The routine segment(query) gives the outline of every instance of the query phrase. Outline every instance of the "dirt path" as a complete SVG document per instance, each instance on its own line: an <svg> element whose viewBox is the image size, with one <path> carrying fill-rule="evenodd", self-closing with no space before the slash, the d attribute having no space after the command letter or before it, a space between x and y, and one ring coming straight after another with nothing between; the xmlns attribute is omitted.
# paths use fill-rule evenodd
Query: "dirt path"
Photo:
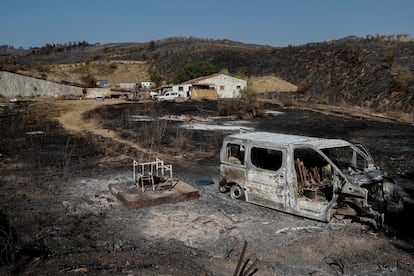
<svg viewBox="0 0 414 276"><path fill-rule="evenodd" d="M82 114L88 111L95 109L100 106L105 105L109 105L114 104L122 102L118 100L113 100L102 102L98 102L91 100L82 100L78 101L68 100L58 101L54 102L54 103L61 111L58 118L57 118L64 128L70 131L76 132L89 131L93 131L95 130L100 133L104 133L103 129L100 128L96 121L90 120L87 121L82 118Z"/></svg>
<svg viewBox="0 0 414 276"><path fill-rule="evenodd" d="M65 129L74 133L79 133L88 132L93 134L110 140L136 150L150 156L156 156L159 158L166 160L177 159L177 157L153 151L154 150L141 147L140 145L122 138L117 135L114 131L102 127L96 120L92 119L84 120L83 114L104 105L113 105L123 103L127 103L123 100L115 99L110 99L102 102L98 102L94 100L79 100L81 101L68 100L56 101L55 104L60 111L58 117L56 118ZM129 156L126 154L121 154L120 158L136 158L136 156Z"/></svg>

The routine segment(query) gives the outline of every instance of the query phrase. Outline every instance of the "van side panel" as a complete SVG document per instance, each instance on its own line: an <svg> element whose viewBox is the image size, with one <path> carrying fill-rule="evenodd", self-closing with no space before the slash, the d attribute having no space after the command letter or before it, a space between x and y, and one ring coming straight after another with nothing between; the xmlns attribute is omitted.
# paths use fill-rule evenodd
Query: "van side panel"
<svg viewBox="0 0 414 276"><path fill-rule="evenodd" d="M277 172L268 172L256 170L248 170L246 180L246 194L249 202L281 210L285 210L286 203L285 176L284 169Z"/></svg>
<svg viewBox="0 0 414 276"><path fill-rule="evenodd" d="M246 194L249 202L281 210L285 210L287 201L286 180L286 149L271 149L264 146L253 147L248 148L248 168L246 174ZM274 166L276 162L278 165Z"/></svg>
<svg viewBox="0 0 414 276"><path fill-rule="evenodd" d="M245 183L245 168L243 167L222 163L220 166L220 174L223 179L223 177L225 178L227 183L232 183L237 184L242 187L244 187Z"/></svg>

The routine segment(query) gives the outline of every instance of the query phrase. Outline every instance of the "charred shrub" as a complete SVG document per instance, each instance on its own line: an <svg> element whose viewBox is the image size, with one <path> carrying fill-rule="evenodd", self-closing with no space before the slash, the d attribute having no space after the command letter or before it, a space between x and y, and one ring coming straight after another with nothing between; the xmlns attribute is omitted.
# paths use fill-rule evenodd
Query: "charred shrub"
<svg viewBox="0 0 414 276"><path fill-rule="evenodd" d="M252 102L245 99L231 99L227 100L221 100L218 104L219 116L229 116L234 115L242 119L251 119L255 117L266 117L266 113L260 102Z"/></svg>
<svg viewBox="0 0 414 276"><path fill-rule="evenodd" d="M15 259L15 251L16 253L15 247L16 235L14 229L10 226L6 215L2 213L0 213L0 267L14 263Z"/></svg>
<svg viewBox="0 0 414 276"><path fill-rule="evenodd" d="M192 146L192 134L190 130L186 129L177 129L175 136L170 139L170 147L174 149L176 154L182 153L186 150L188 150L193 147Z"/></svg>
<svg viewBox="0 0 414 276"><path fill-rule="evenodd" d="M229 99L223 100L218 103L218 110L219 116L226 116L235 115L242 119L251 119L255 117L266 117L267 113L263 107L262 103L257 100L257 94L249 89L245 89L240 92L240 99Z"/></svg>

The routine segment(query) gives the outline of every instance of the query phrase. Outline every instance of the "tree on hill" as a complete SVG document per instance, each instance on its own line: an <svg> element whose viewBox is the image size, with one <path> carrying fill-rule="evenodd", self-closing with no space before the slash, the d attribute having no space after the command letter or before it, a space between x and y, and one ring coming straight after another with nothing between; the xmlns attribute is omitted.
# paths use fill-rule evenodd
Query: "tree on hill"
<svg viewBox="0 0 414 276"><path fill-rule="evenodd" d="M212 74L216 72L217 72L215 66L205 61L198 61L200 62L189 63L178 69L175 74L171 77L170 81L173 83L181 83L186 81L192 79L203 76Z"/></svg>
<svg viewBox="0 0 414 276"><path fill-rule="evenodd" d="M148 71L148 72L150 76L150 80L155 83L157 87L161 85L163 80L163 78L161 74L153 69L154 68L150 68Z"/></svg>
<svg viewBox="0 0 414 276"><path fill-rule="evenodd" d="M50 44L48 43L41 47L37 49L32 49L32 54L50 54L55 52L59 52L70 51L75 49L79 49L84 50L87 46L92 45L85 41L81 41L83 42L66 42L63 44Z"/></svg>

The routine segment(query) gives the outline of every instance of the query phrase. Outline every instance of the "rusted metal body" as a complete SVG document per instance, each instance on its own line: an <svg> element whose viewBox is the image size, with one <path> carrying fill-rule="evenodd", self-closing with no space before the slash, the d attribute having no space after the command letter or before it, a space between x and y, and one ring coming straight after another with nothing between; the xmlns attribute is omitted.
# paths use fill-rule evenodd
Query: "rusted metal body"
<svg viewBox="0 0 414 276"><path fill-rule="evenodd" d="M224 140L220 155L220 180L219 187L221 192L229 192L231 197L237 199L243 199L249 202L309 218L327 222L335 215L355 215L372 221L375 226L382 223L384 209L390 206L394 209L402 207L401 198L396 189L396 184L387 174L377 167L367 149L361 145L355 145L344 140L319 138L263 132L248 132L227 136Z"/></svg>

